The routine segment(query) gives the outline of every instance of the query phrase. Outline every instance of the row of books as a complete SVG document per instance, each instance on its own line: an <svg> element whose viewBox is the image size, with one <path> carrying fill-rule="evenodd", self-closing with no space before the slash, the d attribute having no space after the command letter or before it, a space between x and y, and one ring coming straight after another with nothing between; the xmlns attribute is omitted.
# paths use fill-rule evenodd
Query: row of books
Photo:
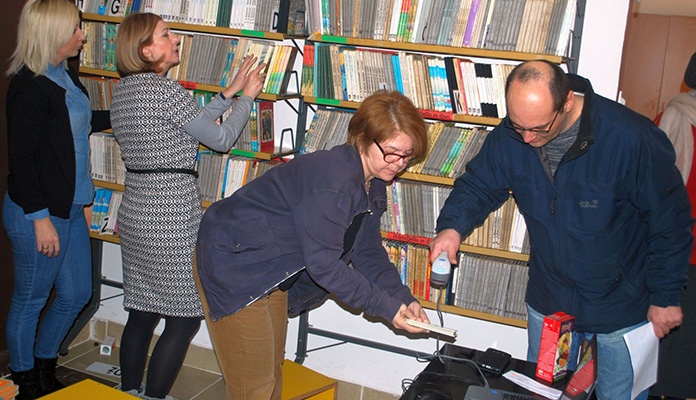
<svg viewBox="0 0 696 400"><path fill-rule="evenodd" d="M382 215L380 229L385 232L392 232L404 235L431 238L435 236L436 221L441 209L452 190L451 186L423 183L397 179L388 186L387 195L387 211Z"/></svg>
<svg viewBox="0 0 696 400"><path fill-rule="evenodd" d="M444 204L452 190L451 186L440 185L397 179L387 188L387 210L382 216L380 227L382 231L418 239L425 238L431 238L435 237L437 219ZM462 239L462 243L476 247L493 249L518 253L529 254L529 240L525 222L512 196L503 205L489 215L480 226L473 230L471 234Z"/></svg>
<svg viewBox="0 0 696 400"><path fill-rule="evenodd" d="M513 197L510 197L503 205L489 215L484 221L482 225L473 230L471 234L463 239L462 243L473 246L526 254L530 252L528 231L523 217L519 210Z"/></svg>
<svg viewBox="0 0 696 400"><path fill-rule="evenodd" d="M266 63L266 77L262 91L269 94L286 94L298 51L294 46L277 44L266 40L258 40L243 38L233 38L203 34L193 34L181 33L180 63L169 70L169 77L180 81L226 87L230 85L245 57L252 54L258 58L257 64ZM115 40L118 28L116 24L89 21L84 21L83 26L86 38L81 55L81 66L112 71L116 71Z"/></svg>
<svg viewBox="0 0 696 400"><path fill-rule="evenodd" d="M255 152L272 153L276 151L275 145L274 120L274 103L271 101L255 101L252 106L250 117L234 147L236 149L251 151ZM223 115L223 120L229 114L230 110Z"/></svg>
<svg viewBox="0 0 696 400"><path fill-rule="evenodd" d="M484 10L488 21L485 31L479 37L480 47L495 50L550 54L562 56L568 55L577 11L577 0L481 0L479 11Z"/></svg>
<svg viewBox="0 0 696 400"><path fill-rule="evenodd" d="M91 175L92 179L123 185L125 180L125 168L123 160L121 156L120 148L113 134L102 132L93 132L90 137L90 151Z"/></svg>
<svg viewBox="0 0 696 400"><path fill-rule="evenodd" d="M80 65L85 67L111 71L117 71L116 63L115 42L118 29L118 24L87 21L83 21L82 28L85 38L80 56Z"/></svg>
<svg viewBox="0 0 696 400"><path fill-rule="evenodd" d="M79 79L88 91L90 103L92 110L110 110L112 97L112 87L117 81L113 79L94 76L80 76Z"/></svg>
<svg viewBox="0 0 696 400"><path fill-rule="evenodd" d="M360 102L379 89L396 90L409 97L418 108L440 112L500 118L506 115L504 87L506 78L515 66L510 64L476 62L463 58L371 49L325 43L309 43L304 46L301 93L306 96L355 102Z"/></svg>
<svg viewBox="0 0 696 400"><path fill-rule="evenodd" d="M259 176L272 167L277 165L277 161L269 162L261 162L244 157L232 155L228 153L220 153L203 148L198 153L196 167L199 174L198 183L202 202L213 202L229 196L249 181ZM258 152L274 153L274 102L257 100L253 102L249 119L234 146L235 149ZM209 92L194 91L193 96L203 108L212 97ZM224 121L234 109L230 108L222 115L220 122Z"/></svg>
<svg viewBox="0 0 696 400"><path fill-rule="evenodd" d="M526 262L510 260L464 252L460 252L457 266L453 264L448 285L443 289L435 289L431 286L430 277L431 269L428 246L385 239L383 245L389 258L399 273L402 283L410 288L414 296L419 299L463 308L508 318L526 320L527 312L525 301L525 295L528 278L528 268Z"/></svg>
<svg viewBox="0 0 696 400"><path fill-rule="evenodd" d="M201 83L210 85L229 86L236 75L240 65L246 56L253 55L258 58L257 65L262 63L266 64L266 77L263 88L263 93L274 94L285 94L289 84L298 50L293 46L276 44L268 41L243 38L230 38L201 34L182 35L180 49L180 63L169 71L169 77L180 81Z"/></svg>
<svg viewBox="0 0 696 400"><path fill-rule="evenodd" d="M121 17L136 12L150 12L160 15L165 21L170 22L209 26L227 27L231 28L273 32L277 31L280 9L280 3L275 0L79 0L81 10L85 13Z"/></svg>
<svg viewBox="0 0 696 400"><path fill-rule="evenodd" d="M412 293L416 298L429 301L431 297L431 288L429 284L430 265L429 258L429 252L426 246L385 239L383 245L392 264L396 267L401 279L402 283L410 288Z"/></svg>
<svg viewBox="0 0 696 400"><path fill-rule="evenodd" d="M199 173L198 184L202 201L211 203L230 196L237 190L250 181L261 175L271 168L277 165L281 161L273 161L263 162L254 160L244 157L218 153L208 150L201 150L198 155L197 164L197 169Z"/></svg>
<svg viewBox="0 0 696 400"><path fill-rule="evenodd" d="M96 187L89 228L91 232L96 232L101 235L118 235L118 230L117 218L119 206L121 204L123 192L112 190L112 189Z"/></svg>
<svg viewBox="0 0 696 400"><path fill-rule="evenodd" d="M407 172L452 178L460 176L465 170L466 163L478 153L489 131L482 127L468 127L457 124L440 122L428 123L428 152L423 159L409 166ZM349 110L320 106L315 113L306 134L301 153L309 153L317 150L328 149L346 142L349 121L355 111Z"/></svg>
<svg viewBox="0 0 696 400"><path fill-rule="evenodd" d="M481 48L497 50L559 55L566 55L575 20L576 0L369 0L308 0L307 11L308 31L329 35L401 42L432 44L447 46Z"/></svg>
<svg viewBox="0 0 696 400"><path fill-rule="evenodd" d="M526 320L527 312L525 297L528 278L528 267L526 262L511 260L462 252L459 257L459 262L452 272L452 291L454 295L450 297L451 305L513 319Z"/></svg>
<svg viewBox="0 0 696 400"><path fill-rule="evenodd" d="M428 124L428 151L424 159L408 167L408 172L451 178L456 178L465 172L466 165L479 151L489 132L487 128L481 127L465 127L449 123L436 122Z"/></svg>
<svg viewBox="0 0 696 400"><path fill-rule="evenodd" d="M317 108L309 127L306 132L302 148L300 150L300 154L310 153L319 150L327 150L346 142L347 138L348 124L354 113L354 110L331 108L321 106Z"/></svg>

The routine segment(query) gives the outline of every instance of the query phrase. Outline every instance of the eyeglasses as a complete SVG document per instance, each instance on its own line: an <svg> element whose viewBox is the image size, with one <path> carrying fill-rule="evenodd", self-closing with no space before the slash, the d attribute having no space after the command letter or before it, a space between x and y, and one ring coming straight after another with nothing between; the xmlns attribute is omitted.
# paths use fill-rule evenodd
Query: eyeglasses
<svg viewBox="0 0 696 400"><path fill-rule="evenodd" d="M505 127L513 130L519 134L523 134L524 132L528 132L532 133L536 135L544 135L548 134L551 130L560 112L563 107L560 107L557 111L554 117L548 125L548 129L540 129L534 128L528 129L517 126L508 118L510 117L504 119L503 124Z"/></svg>
<svg viewBox="0 0 696 400"><path fill-rule="evenodd" d="M409 154L404 155L396 153L386 153L385 151L377 141L378 140L373 140L373 141L376 145L383 155L383 158L386 163L395 163L403 159L407 161L408 161L408 158L413 157L411 156L413 155Z"/></svg>

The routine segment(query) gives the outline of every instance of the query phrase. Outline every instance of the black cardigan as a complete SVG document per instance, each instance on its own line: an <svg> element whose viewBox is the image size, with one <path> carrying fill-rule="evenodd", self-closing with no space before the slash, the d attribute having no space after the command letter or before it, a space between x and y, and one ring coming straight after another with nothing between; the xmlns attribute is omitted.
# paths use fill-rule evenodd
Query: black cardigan
<svg viewBox="0 0 696 400"><path fill-rule="evenodd" d="M9 174L8 179L8 191L10 198L28 214L47 208L52 216L68 219L74 195L76 167L74 146L69 114L65 99L65 90L44 75L34 76L33 72L25 67L11 79L6 98L7 118ZM93 132L110 128L109 111L93 111L91 124ZM87 95L86 89L79 81L76 71L71 67L67 70L73 82Z"/></svg>

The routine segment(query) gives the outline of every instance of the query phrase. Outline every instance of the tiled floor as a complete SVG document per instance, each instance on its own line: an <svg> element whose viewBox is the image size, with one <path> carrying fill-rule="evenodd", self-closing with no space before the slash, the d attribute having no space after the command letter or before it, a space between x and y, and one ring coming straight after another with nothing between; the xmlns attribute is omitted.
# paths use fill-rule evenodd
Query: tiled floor
<svg viewBox="0 0 696 400"><path fill-rule="evenodd" d="M115 347L111 356L100 355L98 343L90 340L70 348L69 354L59 357L59 367L57 374L60 381L67 385L79 382L85 378L89 378L112 387L116 386L120 381L117 370L119 352L119 348ZM220 374L184 365L170 394L177 400L217 400L224 399L224 384ZM338 400L394 400L399 397L370 390L363 390L358 386L339 381ZM113 366L116 374L104 374L88 370L95 367L95 363L99 363ZM3 365L7 365L6 360L2 360L6 355L0 355L0 361ZM660 397L651 397L651 400L658 400Z"/></svg>
<svg viewBox="0 0 696 400"><path fill-rule="evenodd" d="M92 379L111 386L116 386L120 381L118 374L118 348L114 348L112 354L107 356L99 354L99 346L94 342L88 341L71 348L68 354L59 358L59 369L57 373L58 379L66 385L78 382L88 377ZM170 393L171 396L178 400L217 400L224 399L224 384L220 375L187 366L183 366L175 384ZM92 371L99 365L94 363L106 364L114 367L113 372L106 374ZM109 369L104 367L103 370Z"/></svg>
<svg viewBox="0 0 696 400"><path fill-rule="evenodd" d="M69 353L65 356L59 357L56 375L60 382L66 385L74 384L88 378L114 388L119 382L118 369L119 347L114 347L111 355L100 355L98 343L92 340L88 340L70 348ZM189 366L184 364L170 395L177 400L220 400L225 398L224 391L224 383L220 374ZM398 396L366 388L354 384L338 381L337 400L398 400ZM9 375L7 352L0 352L0 366L4 366L0 372L3 377ZM110 370L112 373L103 373L95 372L94 369Z"/></svg>

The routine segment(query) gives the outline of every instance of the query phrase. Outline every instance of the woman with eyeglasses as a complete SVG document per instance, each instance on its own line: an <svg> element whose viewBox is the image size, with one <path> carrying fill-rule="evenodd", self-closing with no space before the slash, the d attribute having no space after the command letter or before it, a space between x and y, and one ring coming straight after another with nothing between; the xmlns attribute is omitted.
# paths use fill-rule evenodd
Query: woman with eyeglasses
<svg viewBox="0 0 696 400"><path fill-rule="evenodd" d="M426 153L427 139L425 122L410 100L397 92L379 91L365 99L349 123L347 143L330 149L300 156L252 181L229 197L213 204L203 216L197 243L197 276L208 328L225 381L227 399L280 399L287 321L287 314L297 314L322 301L330 294L349 306L391 323L395 328L418 334L424 330L407 325L406 319L430 322L409 288L402 284L396 268L389 261L380 236L380 217L386 208L386 184L405 169L410 160L423 157Z"/></svg>

